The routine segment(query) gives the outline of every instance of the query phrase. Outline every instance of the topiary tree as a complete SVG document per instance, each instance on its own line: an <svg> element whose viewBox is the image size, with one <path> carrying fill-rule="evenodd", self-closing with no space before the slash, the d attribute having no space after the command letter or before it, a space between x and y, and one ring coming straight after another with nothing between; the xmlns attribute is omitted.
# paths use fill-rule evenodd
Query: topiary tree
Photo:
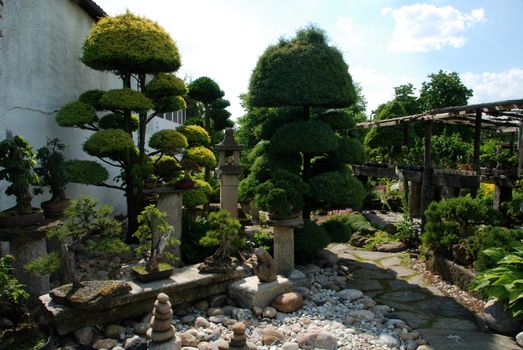
<svg viewBox="0 0 523 350"><path fill-rule="evenodd" d="M344 172L346 177L353 177L346 170L344 164L351 158L341 156L340 149L353 148L358 154L361 150L357 141L349 141L350 137L348 131L356 125L350 115L344 109L328 110L328 108L338 108L351 106L356 101L356 93L347 65L338 49L329 45L325 33L320 29L313 26L298 30L295 37L289 40L281 39L278 44L268 47L259 59L251 77L246 102L255 119L263 122L258 128L260 138L270 141L264 148L261 156L252 163L251 172L241 186L241 197L254 194L260 207L279 215L288 215L290 211L302 211L303 219L309 219L311 210L321 207L337 207L347 201L315 199L316 188L311 187L311 179L323 172ZM342 175L330 178L341 181L330 188L335 191L350 183L357 183L357 180L347 182ZM260 113L256 108L269 110L264 114ZM362 204L357 200L353 204L358 207ZM314 168L314 164L323 164L327 167L318 166ZM252 128L246 121L241 123ZM357 156L352 159L362 160Z"/></svg>
<svg viewBox="0 0 523 350"><path fill-rule="evenodd" d="M169 155L184 147L183 136L173 131L162 131L153 137L148 145L156 150L149 153L146 147L146 125L156 116L162 113L179 110L186 107L185 100L181 97L188 93L183 81L171 73L177 71L181 64L180 56L174 41L156 22L128 13L119 16L102 18L92 29L83 45L82 62L93 69L113 72L122 79L123 88L107 91L91 90L81 95L78 100L66 105L57 113L56 120L59 125L66 127L75 127L95 131L84 144L84 150L90 155L99 158L104 164L120 168L120 185L112 185L102 182L98 185L124 190L126 196L129 227L128 238L137 230L137 217L141 210L143 194L142 192L143 180L153 172L153 164L149 158L151 154L157 155L156 161L160 161L164 155ZM154 76L148 83L146 79L148 74ZM137 84L131 84L133 78ZM84 162L83 168L89 166ZM72 167L80 165L76 162Z"/></svg>

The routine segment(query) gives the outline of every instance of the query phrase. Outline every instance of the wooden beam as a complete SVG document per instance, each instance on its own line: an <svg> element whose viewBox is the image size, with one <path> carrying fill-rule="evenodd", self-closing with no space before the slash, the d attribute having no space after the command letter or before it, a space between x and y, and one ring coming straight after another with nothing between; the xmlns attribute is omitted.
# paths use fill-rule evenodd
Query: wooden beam
<svg viewBox="0 0 523 350"><path fill-rule="evenodd" d="M424 134L425 138L424 145L424 164L423 177L421 203L422 214L421 227L421 231L424 232L424 228L426 223L426 219L424 213L428 206L430 202L432 194L432 165L431 152L432 122L427 122L424 129Z"/></svg>
<svg viewBox="0 0 523 350"><path fill-rule="evenodd" d="M473 164L474 170L479 177L480 173L480 147L481 137L482 113L481 109L476 111L475 122L474 144L473 157ZM477 193L477 189L472 189L472 197L476 197Z"/></svg>
<svg viewBox="0 0 523 350"><path fill-rule="evenodd" d="M517 172L518 176L522 176L523 166L523 121L521 121L519 125L519 129L518 146L518 154L519 158L518 165L518 170Z"/></svg>

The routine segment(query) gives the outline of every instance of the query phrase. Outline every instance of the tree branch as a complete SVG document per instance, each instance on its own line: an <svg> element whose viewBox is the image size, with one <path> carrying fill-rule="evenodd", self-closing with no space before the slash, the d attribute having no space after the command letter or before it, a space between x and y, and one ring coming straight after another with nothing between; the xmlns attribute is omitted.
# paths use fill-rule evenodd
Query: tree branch
<svg viewBox="0 0 523 350"><path fill-rule="evenodd" d="M112 163L100 157L96 157L101 161L105 163L114 167L120 167L122 166L116 163Z"/></svg>

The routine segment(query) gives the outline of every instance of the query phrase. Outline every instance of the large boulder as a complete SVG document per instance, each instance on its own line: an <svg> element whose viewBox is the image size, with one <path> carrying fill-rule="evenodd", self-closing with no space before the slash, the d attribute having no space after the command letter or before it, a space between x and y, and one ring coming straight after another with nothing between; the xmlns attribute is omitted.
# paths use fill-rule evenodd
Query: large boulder
<svg viewBox="0 0 523 350"><path fill-rule="evenodd" d="M498 299L491 299L485 304L484 309L484 313L485 321L488 327L493 331L505 334L512 335L520 330L520 322L514 319L510 313L504 308L504 304Z"/></svg>
<svg viewBox="0 0 523 350"><path fill-rule="evenodd" d="M295 311L299 309L303 306L303 298L300 293L294 292L288 292L290 293L285 293L278 296L273 300L272 306L281 312L290 313Z"/></svg>

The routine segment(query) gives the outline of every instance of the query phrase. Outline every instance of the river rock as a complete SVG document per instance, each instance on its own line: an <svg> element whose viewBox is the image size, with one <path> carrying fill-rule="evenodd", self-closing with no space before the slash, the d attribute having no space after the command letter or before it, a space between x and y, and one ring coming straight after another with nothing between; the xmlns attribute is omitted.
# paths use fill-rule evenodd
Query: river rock
<svg viewBox="0 0 523 350"><path fill-rule="evenodd" d="M266 318L271 318L271 319L276 317L277 315L277 310L275 308L271 307L266 307L263 311L263 317Z"/></svg>
<svg viewBox="0 0 523 350"><path fill-rule="evenodd" d="M90 327L84 327L79 329L74 332L74 336L78 343L81 344L90 344L92 340L93 336L92 328Z"/></svg>
<svg viewBox="0 0 523 350"><path fill-rule="evenodd" d="M334 350L338 348L337 340L334 336L329 333L322 331L312 331L308 332L299 334L297 338L297 342L300 348L305 349L319 349Z"/></svg>
<svg viewBox="0 0 523 350"><path fill-rule="evenodd" d="M200 317L197 317L194 324L195 328L207 328L210 326L210 322L206 319L204 317L198 316Z"/></svg>
<svg viewBox="0 0 523 350"><path fill-rule="evenodd" d="M342 300L351 302L351 301L359 299L363 297L363 292L359 290L355 289L344 289L344 290L337 292L337 296Z"/></svg>
<svg viewBox="0 0 523 350"><path fill-rule="evenodd" d="M105 337L110 338L119 339L123 339L125 336L125 327L115 324L109 324L105 329L104 333Z"/></svg>
<svg viewBox="0 0 523 350"><path fill-rule="evenodd" d="M489 328L496 332L512 335L516 333L520 328L520 324L512 316L509 312L505 310L503 303L497 299L491 299L485 304L484 309L485 322Z"/></svg>
<svg viewBox="0 0 523 350"><path fill-rule="evenodd" d="M285 293L280 295L273 300L272 306L281 312L290 313L295 311L299 309L303 306L303 297L298 293L294 292Z"/></svg>
<svg viewBox="0 0 523 350"><path fill-rule="evenodd" d="M93 344L93 348L98 349L110 349L116 346L117 345L117 341L114 339L108 338L104 338L106 339L101 339L97 341Z"/></svg>
<svg viewBox="0 0 523 350"><path fill-rule="evenodd" d="M391 348L400 348L401 344L400 340L390 334L386 333L383 333L379 335L379 340L385 345Z"/></svg>
<svg viewBox="0 0 523 350"><path fill-rule="evenodd" d="M268 328L263 331L263 336L262 343L265 345L270 345L276 342L277 341L283 341L285 337L283 333L280 331L272 328Z"/></svg>

